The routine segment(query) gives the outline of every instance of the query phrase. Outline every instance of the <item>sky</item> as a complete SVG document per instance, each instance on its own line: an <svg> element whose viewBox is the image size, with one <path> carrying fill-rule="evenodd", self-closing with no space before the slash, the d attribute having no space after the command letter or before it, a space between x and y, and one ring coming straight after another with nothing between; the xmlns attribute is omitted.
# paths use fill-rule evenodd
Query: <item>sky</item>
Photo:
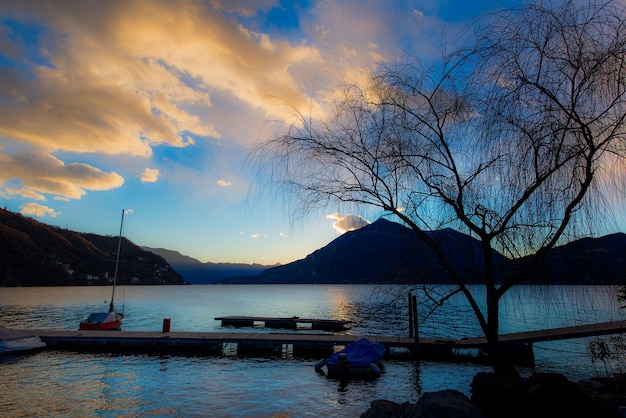
<svg viewBox="0 0 626 418"><path fill-rule="evenodd" d="M407 51L425 58L435 55L443 40L467 28L478 14L519 4L512 0L289 0L150 0L3 0L0 4L0 204L6 209L70 230L117 236L122 209L126 211L124 235L138 245L173 250L205 262L283 264L298 260L333 241L341 233L376 220L377 213L345 213L334 207L299 220L290 215L292 206L281 194L263 194L249 158L252 149L278 132L298 111L323 120L334 88L358 80L379 62L392 62Z"/></svg>

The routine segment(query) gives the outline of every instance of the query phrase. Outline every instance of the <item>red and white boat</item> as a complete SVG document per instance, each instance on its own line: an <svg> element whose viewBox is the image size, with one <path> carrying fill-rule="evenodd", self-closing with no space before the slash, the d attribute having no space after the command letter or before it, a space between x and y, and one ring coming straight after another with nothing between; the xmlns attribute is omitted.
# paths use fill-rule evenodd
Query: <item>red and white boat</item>
<svg viewBox="0 0 626 418"><path fill-rule="evenodd" d="M108 312L99 312L91 313L86 320L81 322L79 326L79 330L121 330L124 314L115 310L114 301L120 254L124 216L124 210L123 210L117 249L115 268L111 299Z"/></svg>
<svg viewBox="0 0 626 418"><path fill-rule="evenodd" d="M112 312L96 312L90 314L86 320L81 322L79 328L81 330L121 330L123 315L122 313Z"/></svg>

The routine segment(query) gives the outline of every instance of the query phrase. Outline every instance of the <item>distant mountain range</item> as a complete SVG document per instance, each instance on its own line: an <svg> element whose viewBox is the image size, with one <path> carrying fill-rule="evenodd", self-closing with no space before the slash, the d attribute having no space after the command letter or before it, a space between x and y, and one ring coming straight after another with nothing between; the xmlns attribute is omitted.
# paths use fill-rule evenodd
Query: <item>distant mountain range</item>
<svg viewBox="0 0 626 418"><path fill-rule="evenodd" d="M301 260L262 271L258 277L235 277L219 281L222 283L452 283L450 275L441 265L430 248L420 241L412 230L400 224L381 219L356 231L348 232ZM618 233L599 238L584 238L566 245L553 249L527 282L541 284L623 284L626 276L626 234ZM469 236L450 229L429 232L430 237L439 243L444 252L461 269L465 283L479 283L479 272L483 265L480 242ZM528 260L522 259L512 262L502 255L494 251L494 259L498 269L500 280L513 272Z"/></svg>
<svg viewBox="0 0 626 418"><path fill-rule="evenodd" d="M115 254L117 250L118 237L79 233L41 223L33 219L0 208L0 286L43 286L66 285L108 285L114 274ZM184 278L170 266L163 257L141 249L127 239L123 238L118 279L118 284L185 284Z"/></svg>
<svg viewBox="0 0 626 418"><path fill-rule="evenodd" d="M616 233L596 238L585 237L551 250L545 260L533 275L532 279L534 283L547 284L626 284L626 233Z"/></svg>
<svg viewBox="0 0 626 418"><path fill-rule="evenodd" d="M155 248L143 247L144 250L149 251L162 257L191 284L208 284L232 277L242 277L257 276L263 271L269 268L270 266L255 264L217 263L207 262L203 263L196 259L184 255L178 252L161 248Z"/></svg>
<svg viewBox="0 0 626 418"><path fill-rule="evenodd" d="M139 247L124 238L121 254L120 283L125 284L297 283L451 283L451 276L441 265L430 248L420 241L412 230L398 223L381 219L361 229L343 234L327 245L304 258L285 265L269 266L254 264L204 263L175 251L158 248ZM108 284L107 274L112 274L117 237L79 233L47 225L15 213L0 209L0 286L30 286ZM626 278L626 234L618 233L598 238L584 238L552 250L528 282L544 284L623 284ZM466 283L478 283L482 266L481 242L449 228L428 233L456 265L460 266ZM493 255L502 278L524 263L524 259L513 261L494 251Z"/></svg>
<svg viewBox="0 0 626 418"><path fill-rule="evenodd" d="M445 271L433 252L423 241L418 240L414 232L400 224L383 219L379 220L358 230L345 233L326 246L309 255L305 259L264 270L259 277L233 278L221 281L225 283L390 283L425 281L432 283L442 283L451 281L449 273ZM449 229L445 229L429 233L430 237L439 243L443 250L455 263L464 266L465 277L469 282L476 281L482 264L480 242L468 236ZM495 251L494 256L497 262L504 263L507 259Z"/></svg>

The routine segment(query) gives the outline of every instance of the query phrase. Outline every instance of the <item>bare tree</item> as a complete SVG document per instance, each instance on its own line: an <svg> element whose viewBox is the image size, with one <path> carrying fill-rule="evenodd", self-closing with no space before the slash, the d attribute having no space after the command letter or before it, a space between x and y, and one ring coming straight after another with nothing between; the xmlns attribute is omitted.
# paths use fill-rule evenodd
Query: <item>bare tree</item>
<svg viewBox="0 0 626 418"><path fill-rule="evenodd" d="M442 60L427 67L414 57L408 57L402 65L381 68L366 86L345 86L341 100L335 103L333 119L324 122L303 118L285 134L264 144L258 155L275 177L297 194L304 209L338 202L375 207L407 224L430 246L468 300L487 339L494 370L506 370L498 344L499 300L506 291L527 279L537 264L553 246L588 233L596 220L608 215L606 200L618 184L614 172L622 167L625 148L626 88L626 23L624 10L615 3L578 5L571 0L554 9L540 3L484 17L470 38L471 46L444 56ZM486 288L485 313L463 280L463 273L427 231L449 226L478 238L482 245L483 270L480 275ZM502 275L494 261L494 250L506 255L513 262L531 254L508 275Z"/></svg>

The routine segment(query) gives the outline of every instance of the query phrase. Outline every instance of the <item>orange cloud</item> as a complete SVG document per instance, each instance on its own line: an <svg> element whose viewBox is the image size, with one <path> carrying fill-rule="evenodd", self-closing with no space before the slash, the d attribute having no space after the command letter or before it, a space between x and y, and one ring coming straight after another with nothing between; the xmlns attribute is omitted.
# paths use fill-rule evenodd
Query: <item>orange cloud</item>
<svg viewBox="0 0 626 418"><path fill-rule="evenodd" d="M157 181L160 174L159 169L145 168L140 177L142 182L147 183L153 183Z"/></svg>
<svg viewBox="0 0 626 418"><path fill-rule="evenodd" d="M53 209L36 203L29 203L22 205L20 213L24 215L33 215L39 217L49 216L53 218L61 214Z"/></svg>
<svg viewBox="0 0 626 418"><path fill-rule="evenodd" d="M275 37L245 26L247 19L278 5L276 0L250 1L158 1L129 0L114 2L49 2L41 0L21 1L6 0L3 4L3 15L27 24L34 24L45 30L34 53L27 52L34 46L21 43L22 36L11 36L9 25L0 28L3 34L0 49L4 55L20 63L20 67L3 67L0 79L0 138L14 150L29 150L39 154L49 154L49 161L57 160L66 174L50 177L26 164L10 177L21 178L22 185L36 192L56 194L57 198L79 198L88 190L108 190L124 183L120 175L99 171L93 158L83 169L89 174L87 183L76 177L65 175L78 168L78 163L64 165L62 155L105 155L152 159L154 146L191 147L201 138L229 140L247 145L270 133L257 126L269 120L284 121L299 113L319 118L325 117L327 93L336 85L360 79L373 60L384 60L390 41L378 38L391 36L397 23L381 12L382 3L365 0L366 7L351 1L321 3L301 17L303 39L291 40ZM0 172L0 183L8 177Z"/></svg>
<svg viewBox="0 0 626 418"><path fill-rule="evenodd" d="M6 154L0 155L0 183L4 183L11 178L16 178L20 179L22 186L31 191L42 195L51 194L70 199L79 199L89 190L109 190L119 187L124 183L124 179L115 172L107 173L89 165L80 163L72 163L67 165L50 154L31 152L24 152L10 156Z"/></svg>
<svg viewBox="0 0 626 418"><path fill-rule="evenodd" d="M353 231L362 228L370 223L362 217L349 214L343 215L336 213L327 215L326 218L336 220L333 223L333 227L337 232L338 234L342 234L348 231Z"/></svg>
<svg viewBox="0 0 626 418"><path fill-rule="evenodd" d="M9 187L8 186L5 190L7 194L12 195L18 195L22 197L37 200L43 201L47 199L42 195L31 190L23 188L17 189Z"/></svg>

